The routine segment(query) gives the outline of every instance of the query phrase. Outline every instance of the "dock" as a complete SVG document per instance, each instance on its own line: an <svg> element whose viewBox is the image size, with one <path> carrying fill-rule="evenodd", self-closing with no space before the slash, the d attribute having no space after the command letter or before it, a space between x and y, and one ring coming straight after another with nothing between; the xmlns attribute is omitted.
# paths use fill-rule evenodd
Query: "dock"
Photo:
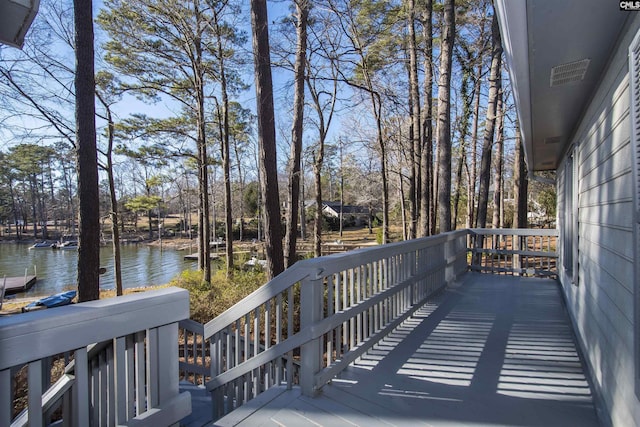
<svg viewBox="0 0 640 427"><path fill-rule="evenodd" d="M215 260L219 259L226 256L226 253L222 252L217 252L219 253L211 253L210 255L210 259ZM198 258L198 252L190 254L184 256L184 260L197 260ZM251 254L251 251L234 251L234 255L249 254Z"/></svg>
<svg viewBox="0 0 640 427"><path fill-rule="evenodd" d="M198 253L191 253L193 254L186 255L184 256L184 260L198 260ZM212 254L214 253L210 254L210 259L215 260L220 258L221 257L217 254Z"/></svg>
<svg viewBox="0 0 640 427"><path fill-rule="evenodd" d="M28 290L36 283L37 279L37 275L25 275L27 276L11 277L6 277L5 294L11 294L20 292L24 292Z"/></svg>

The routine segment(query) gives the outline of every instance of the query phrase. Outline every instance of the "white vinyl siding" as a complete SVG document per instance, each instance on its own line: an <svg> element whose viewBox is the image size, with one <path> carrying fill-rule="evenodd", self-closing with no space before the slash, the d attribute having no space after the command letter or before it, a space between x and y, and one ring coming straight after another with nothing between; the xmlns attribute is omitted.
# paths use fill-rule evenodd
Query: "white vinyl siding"
<svg viewBox="0 0 640 427"><path fill-rule="evenodd" d="M634 277L635 295L634 302L635 326L634 331L635 353L635 385L636 395L640 398L640 282L640 238L640 31L635 37L629 49L629 62L631 89L631 120L632 124L631 128L632 140L631 154L633 178L634 203L632 215L633 221L634 243L634 254L635 264Z"/></svg>
<svg viewBox="0 0 640 427"><path fill-rule="evenodd" d="M640 18L631 20L601 79L600 84L583 114L572 140L574 147L564 158L558 171L558 217L561 234L564 227L573 228L576 224L566 224L571 216L562 211L571 207L570 194L566 192L567 181L575 177L574 213L577 208L577 251L573 251L573 270L564 256L566 243L561 242L560 253L562 267L561 280L568 307L592 377L594 386L606 413L613 425L640 425L640 403L636 395L636 380L639 368L636 353L638 337L635 318L638 314L638 281L635 276L638 263L634 216L638 208L634 203L638 186L634 185L631 102L628 48L640 24ZM568 158L573 154L573 166Z"/></svg>

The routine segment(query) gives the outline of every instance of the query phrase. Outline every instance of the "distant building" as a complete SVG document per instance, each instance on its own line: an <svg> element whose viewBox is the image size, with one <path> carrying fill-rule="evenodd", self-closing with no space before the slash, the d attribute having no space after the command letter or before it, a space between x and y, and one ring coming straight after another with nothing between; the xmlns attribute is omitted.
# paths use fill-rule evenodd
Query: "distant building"
<svg viewBox="0 0 640 427"><path fill-rule="evenodd" d="M359 226L366 225L368 222L370 213L368 207L353 205L346 205L342 205L342 210L343 226ZM329 217L340 218L341 206L340 202L323 202L323 213Z"/></svg>

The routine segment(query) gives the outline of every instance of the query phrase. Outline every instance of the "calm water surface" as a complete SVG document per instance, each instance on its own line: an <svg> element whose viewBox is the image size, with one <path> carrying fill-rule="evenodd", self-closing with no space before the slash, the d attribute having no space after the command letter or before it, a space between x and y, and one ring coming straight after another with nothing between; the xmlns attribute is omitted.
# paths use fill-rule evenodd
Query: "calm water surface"
<svg viewBox="0 0 640 427"><path fill-rule="evenodd" d="M69 287L75 287L77 268L77 250L60 250L46 249L28 250L29 244L22 244L2 243L0 247L0 281L3 276L23 276L27 268L30 275L34 274L34 265L36 266L38 280L29 292L17 296L31 296L48 295L59 292ZM170 249L166 249L162 251L158 248L144 245L126 245L121 247L121 257L123 288L131 288L168 283L171 279L184 270L198 267L196 262L182 260L186 253ZM115 288L112 246L101 247L100 254L101 266L106 268L107 272L100 276L100 288L105 289L111 289Z"/></svg>

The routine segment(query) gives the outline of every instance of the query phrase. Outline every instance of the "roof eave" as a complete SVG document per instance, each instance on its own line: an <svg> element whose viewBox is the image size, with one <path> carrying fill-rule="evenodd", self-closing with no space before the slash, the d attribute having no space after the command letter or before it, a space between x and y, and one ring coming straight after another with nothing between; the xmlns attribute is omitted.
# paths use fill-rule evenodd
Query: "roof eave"
<svg viewBox="0 0 640 427"><path fill-rule="evenodd" d="M36 16L39 6L39 0L0 0L0 34L0 43L13 47L22 48L26 34Z"/></svg>
<svg viewBox="0 0 640 427"><path fill-rule="evenodd" d="M527 166L529 171L533 172L533 155L531 109L531 98L530 85L527 11L526 0L495 0L494 4L499 23L507 69L510 77L514 95Z"/></svg>

